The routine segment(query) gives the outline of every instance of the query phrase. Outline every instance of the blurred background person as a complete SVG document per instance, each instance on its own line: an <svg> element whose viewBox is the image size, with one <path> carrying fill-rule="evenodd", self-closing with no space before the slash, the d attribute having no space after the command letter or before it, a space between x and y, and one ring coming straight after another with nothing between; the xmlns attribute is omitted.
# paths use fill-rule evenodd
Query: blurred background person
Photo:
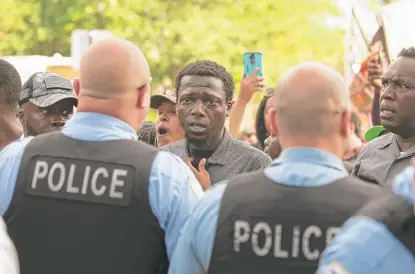
<svg viewBox="0 0 415 274"><path fill-rule="evenodd" d="M165 89L162 94L157 94L152 96L151 99L150 107L157 110L156 127L156 132L157 146L161 147L173 142L179 141L184 139L184 133L183 129L180 124L176 111L176 91L174 90Z"/></svg>
<svg viewBox="0 0 415 274"><path fill-rule="evenodd" d="M249 129L245 129L239 132L237 140L247 143L255 147L257 145L258 141L254 130L247 128Z"/></svg>
<svg viewBox="0 0 415 274"><path fill-rule="evenodd" d="M20 95L19 104L21 108L19 117L24 129L24 136L36 136L45 133L60 130L72 116L77 105L77 98L74 92L71 81L64 78L53 73L45 72L39 72L32 75L24 84Z"/></svg>
<svg viewBox="0 0 415 274"><path fill-rule="evenodd" d="M264 96L259 105L256 116L255 125L258 142L257 148L263 150L265 146L265 139L269 137L271 133L270 111L275 105L275 100L270 100L275 92L275 88L267 88L264 93Z"/></svg>
<svg viewBox="0 0 415 274"><path fill-rule="evenodd" d="M0 150L11 142L20 138L23 132L22 127L18 118L19 108L18 102L22 84L20 76L15 67L7 61L0 59Z"/></svg>
<svg viewBox="0 0 415 274"><path fill-rule="evenodd" d="M265 77L257 76L256 75L260 68L256 68L251 74L245 77L244 76L240 82L240 89L239 96L235 100L229 115L229 132L233 138L237 138L240 131L241 126L247 106L251 101L255 93L258 92L263 91Z"/></svg>

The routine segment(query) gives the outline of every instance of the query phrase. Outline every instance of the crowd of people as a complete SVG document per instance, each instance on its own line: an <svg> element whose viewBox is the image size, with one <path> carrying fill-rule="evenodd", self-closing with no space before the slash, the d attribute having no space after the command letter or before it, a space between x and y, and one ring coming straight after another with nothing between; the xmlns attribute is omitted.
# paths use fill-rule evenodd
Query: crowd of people
<svg viewBox="0 0 415 274"><path fill-rule="evenodd" d="M235 81L227 69L214 61L201 60L185 65L176 78L175 87L151 96L151 73L145 54L134 44L124 39L112 38L92 44L82 57L79 78L70 80L49 72L36 72L22 85L18 71L9 63L0 59L0 211L0 273L14 274L43 273L47 274L164 273L180 274L227 273L316 273L321 274L400 273L415 273L415 235L414 198L415 162L411 163L415 148L415 47L403 49L397 58L385 69L376 55L368 62L370 80L378 97L378 124L367 132L365 141L358 116L351 109L349 90L339 72L319 63L302 63L288 70L274 87L265 88L265 78L256 76L256 70L241 80L239 96L235 98ZM255 131L240 131L246 107L258 90L264 94L256 115ZM145 121L149 107L158 110L156 123Z"/></svg>

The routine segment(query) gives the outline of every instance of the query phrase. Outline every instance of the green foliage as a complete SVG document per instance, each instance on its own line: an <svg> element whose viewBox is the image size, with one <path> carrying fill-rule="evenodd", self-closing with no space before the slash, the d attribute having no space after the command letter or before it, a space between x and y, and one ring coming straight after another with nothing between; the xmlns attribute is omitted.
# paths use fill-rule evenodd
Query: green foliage
<svg viewBox="0 0 415 274"><path fill-rule="evenodd" d="M326 18L340 15L336 8L334 0L263 0L259 1L243 0L63 0L1 0L0 11L0 55L51 55L56 52L68 56L70 52L70 44L71 32L75 29L109 29L117 36L124 37L133 41L143 49L149 59L155 84L165 84L172 86L175 77L180 69L189 62L198 59L212 59L227 67L234 77L236 82L240 81L243 70L242 56L245 51L261 51L264 56L264 71L268 78L268 85L273 86L280 75L289 67L304 61L320 61L342 71L343 67L344 32L339 29L328 28L325 24Z"/></svg>

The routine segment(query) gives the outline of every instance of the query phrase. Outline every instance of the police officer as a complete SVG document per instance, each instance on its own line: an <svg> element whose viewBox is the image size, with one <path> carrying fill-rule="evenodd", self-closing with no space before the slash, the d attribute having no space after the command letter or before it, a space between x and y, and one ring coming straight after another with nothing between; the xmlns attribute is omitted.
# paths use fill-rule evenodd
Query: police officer
<svg viewBox="0 0 415 274"><path fill-rule="evenodd" d="M367 184L348 176L341 159L346 149L350 128L349 95L341 76L331 69L319 64L310 63L298 66L289 71L281 80L275 94L276 106L271 118L274 134L278 135L283 151L270 167L264 170L235 176L228 182L218 183L201 199L183 232L172 260L170 273L293 273L315 273L320 254L345 220L356 212L363 203L377 190L376 186Z"/></svg>
<svg viewBox="0 0 415 274"><path fill-rule="evenodd" d="M388 274L392 273L407 274L415 273L415 231L413 182L415 174L415 167L408 167L392 182L392 192L388 188L381 195L375 197L352 218L345 223L341 231L321 256L318 274L350 274L365 273Z"/></svg>
<svg viewBox="0 0 415 274"><path fill-rule="evenodd" d="M149 66L142 52L130 42L119 39L109 39L92 45L81 60L80 79L74 81L74 89L78 97L78 112L70 119L61 132L48 133L12 143L1 152L0 180L3 184L0 193L0 208L5 217L11 237L15 243L20 260L22 273L66 274L117 273L167 273L168 261L177 242L180 230L203 192L194 175L181 159L136 140L136 133L145 117L149 106L150 74Z"/></svg>

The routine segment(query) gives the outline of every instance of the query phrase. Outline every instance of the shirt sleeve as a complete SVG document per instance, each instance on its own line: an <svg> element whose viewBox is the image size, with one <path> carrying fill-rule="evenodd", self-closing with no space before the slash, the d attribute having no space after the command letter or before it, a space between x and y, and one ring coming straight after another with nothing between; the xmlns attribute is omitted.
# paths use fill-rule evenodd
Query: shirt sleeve
<svg viewBox="0 0 415 274"><path fill-rule="evenodd" d="M346 222L343 226L341 230L322 254L317 274L339 274L343 273L358 274L374 273L381 274L387 274L394 273L407 274L412 273L415 268L415 261L413 256L409 252L389 231L385 226L372 219L365 217L355 217Z"/></svg>
<svg viewBox="0 0 415 274"><path fill-rule="evenodd" d="M263 169L270 166L272 164L272 160L268 155L264 154L263 155L259 155L253 162L251 165L250 171L254 171Z"/></svg>
<svg viewBox="0 0 415 274"><path fill-rule="evenodd" d="M410 167L408 167L398 175L395 179L392 184L392 189L395 194L401 196L407 200L409 202L413 204L414 200L412 186L414 180L415 170L411 165Z"/></svg>
<svg viewBox="0 0 415 274"><path fill-rule="evenodd" d="M220 210L221 202L227 183L226 181L216 183L211 189L209 189L196 207L194 212L183 230L170 264L169 274L202 274L207 273L212 253L216 233L216 229Z"/></svg>
<svg viewBox="0 0 415 274"><path fill-rule="evenodd" d="M26 146L33 137L27 137L29 138L20 139L10 144L4 148L0 152L0 212L1 215L5 215L4 214L8 208L12 198L21 162L25 146Z"/></svg>
<svg viewBox="0 0 415 274"><path fill-rule="evenodd" d="M178 157L167 152L160 151L156 157L153 163L150 175L149 184L149 201L151 209L158 220L161 228L165 231L165 240L168 257L170 259L179 237L180 231L191 214L197 202L204 194L203 190L190 168Z"/></svg>
<svg viewBox="0 0 415 274"><path fill-rule="evenodd" d="M0 273L9 274L17 274L20 272L18 258L16 250L13 243L9 237L7 233L7 228L2 218L0 218Z"/></svg>

